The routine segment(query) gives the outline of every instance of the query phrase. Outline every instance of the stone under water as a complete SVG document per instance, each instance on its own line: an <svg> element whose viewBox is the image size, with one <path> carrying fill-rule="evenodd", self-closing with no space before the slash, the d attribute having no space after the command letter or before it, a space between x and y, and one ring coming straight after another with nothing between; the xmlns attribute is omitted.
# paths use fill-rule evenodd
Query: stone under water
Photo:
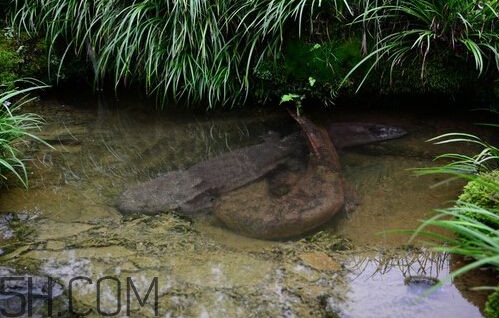
<svg viewBox="0 0 499 318"><path fill-rule="evenodd" d="M307 169L292 187L289 192L281 196L271 196L266 182L256 183L248 186L249 190L242 188L222 196L215 206L215 215L230 228L242 234L258 238L269 239L279 239L302 234L319 226L328 221L341 210L344 204L344 191L339 158L335 148L329 138L327 131L314 125L311 121L302 116L294 117L301 127L308 145L311 155Z"/></svg>

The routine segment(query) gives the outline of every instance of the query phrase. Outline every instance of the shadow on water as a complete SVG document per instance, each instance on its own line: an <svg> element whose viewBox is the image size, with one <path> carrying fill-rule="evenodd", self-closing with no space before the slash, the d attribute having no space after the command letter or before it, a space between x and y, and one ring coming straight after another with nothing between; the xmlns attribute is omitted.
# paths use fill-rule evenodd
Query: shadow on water
<svg viewBox="0 0 499 318"><path fill-rule="evenodd" d="M28 192L13 186L1 193L0 211L27 215L20 235L13 234L19 227L6 222L0 226L13 233L7 238L0 238L0 262L22 274L31 273L39 277L51 276L66 289L63 297L54 305L54 309L66 314L70 308L80 313L93 308L92 314L120 312L123 316L127 309L126 287L130 278L142 299L157 277L159 316L239 316L422 317L450 315L454 317L481 317L477 306L483 305L483 299L467 301L453 283L448 283L427 298L421 299L421 286L408 286L403 281L411 276L427 276L442 280L449 272L449 256L418 249L409 252L398 249L407 241L407 236L378 233L392 229L412 229L435 208L456 197L461 185L451 184L435 189L430 188L440 177L416 178L406 169L431 165L433 155L449 150L427 144L425 140L443 132L459 130L491 134L482 128L473 127L465 116L462 120L409 114L403 115L375 112L357 114L341 111L332 113L333 121L364 121L400 126L409 131L409 135L402 139L345 149L340 154L345 177L361 201L355 211L341 215L315 233L288 241L270 242L240 236L227 230L211 215L188 218L170 212L155 216L122 216L113 206L116 197L129 185L153 178L164 172L185 168L221 153L261 142L261 138L271 130L286 134L296 129L285 113L226 114L213 118L175 110L159 112L134 99L83 98L66 96L43 101L32 110L45 116L47 123L40 135L55 148L51 149L34 144L25 151L31 158L31 188ZM142 309L136 300L131 307L131 315L154 316L154 305L149 301ZM73 292L70 296L67 287L77 275L92 279L74 281Z"/></svg>

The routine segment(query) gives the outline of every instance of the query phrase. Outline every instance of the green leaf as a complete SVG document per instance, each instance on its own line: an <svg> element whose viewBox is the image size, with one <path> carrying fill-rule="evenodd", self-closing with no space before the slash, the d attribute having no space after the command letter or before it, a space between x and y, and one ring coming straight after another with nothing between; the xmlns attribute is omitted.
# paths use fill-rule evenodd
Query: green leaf
<svg viewBox="0 0 499 318"><path fill-rule="evenodd" d="M312 52L322 47L319 43L315 43L317 44L314 44L312 48L311 47L309 51Z"/></svg>
<svg viewBox="0 0 499 318"><path fill-rule="evenodd" d="M286 94L281 96L280 104L287 102L296 101L300 98L301 98L301 95L293 94Z"/></svg>
<svg viewBox="0 0 499 318"><path fill-rule="evenodd" d="M310 77L308 78L310 86L313 87L315 84L316 83L316 79L312 77Z"/></svg>

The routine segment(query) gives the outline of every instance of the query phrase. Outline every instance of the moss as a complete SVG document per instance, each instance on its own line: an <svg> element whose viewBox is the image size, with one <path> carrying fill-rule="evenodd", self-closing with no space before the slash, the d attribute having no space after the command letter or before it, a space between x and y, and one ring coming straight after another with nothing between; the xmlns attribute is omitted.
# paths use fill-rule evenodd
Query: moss
<svg viewBox="0 0 499 318"><path fill-rule="evenodd" d="M9 28L4 28L2 34L0 34L0 85L5 89L11 89L15 80L26 77L36 77L44 79L42 75L46 74L46 67L47 63L46 52L46 46L43 40L38 38L30 38L25 34L16 34Z"/></svg>
<svg viewBox="0 0 499 318"><path fill-rule="evenodd" d="M459 197L460 201L472 203L486 209L499 209L499 193L494 192L491 188L476 180L471 181L464 187L463 192ZM492 182L499 183L499 170L495 170L487 173L482 173L480 176L484 178L484 180Z"/></svg>
<svg viewBox="0 0 499 318"><path fill-rule="evenodd" d="M19 78L18 74L18 70L23 60L16 51L15 44L6 36L5 32L0 38L0 86L7 86L8 83L10 83Z"/></svg>
<svg viewBox="0 0 499 318"><path fill-rule="evenodd" d="M494 318L499 317L499 288L489 295L485 306L484 312L487 318Z"/></svg>
<svg viewBox="0 0 499 318"><path fill-rule="evenodd" d="M457 200L464 202L475 204L489 211L494 211L498 214L498 218L493 219L489 218L469 212L467 215L495 228L499 228L499 194L491 187L484 184L484 181L493 183L499 184L499 170L493 170L495 171L479 174L483 181L480 179L470 181L463 189L463 191Z"/></svg>
<svg viewBox="0 0 499 318"><path fill-rule="evenodd" d="M66 56L63 64L61 65L61 59L57 57L64 54L65 47L55 47L49 57L48 50L48 46L44 38L37 36L30 36L25 33L15 33L12 28L4 28L2 34L0 34L0 87L5 90L13 89L15 81L22 78L36 78L46 83L59 84L66 82L71 82L78 83L82 82L91 85L93 76L91 71L85 62L70 54ZM49 75L49 67L51 71Z"/></svg>

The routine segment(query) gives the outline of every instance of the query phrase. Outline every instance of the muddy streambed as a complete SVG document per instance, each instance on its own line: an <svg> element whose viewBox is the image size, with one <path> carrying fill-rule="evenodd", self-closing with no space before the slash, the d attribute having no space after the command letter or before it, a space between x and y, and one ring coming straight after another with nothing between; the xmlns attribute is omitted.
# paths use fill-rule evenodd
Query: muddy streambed
<svg viewBox="0 0 499 318"><path fill-rule="evenodd" d="M162 113L149 109L145 102L129 99L61 97L43 101L32 108L48 120L39 136L53 145L53 149L33 144L25 151L30 158L30 191L11 186L0 194L1 232L0 268L18 271L14 275L37 275L37 279L50 277L65 291L53 301L38 300L33 303L33 316L72 316L71 312L96 316L103 315L140 317L157 315L163 317L321 317L481 317L479 306L483 306L484 294L468 291L471 287L491 283L474 274L467 278L447 283L428 297L420 297L427 288L426 281L407 284L408 278L421 276L443 279L458 262L445 254L432 253L420 243L407 249L407 235L379 233L391 229L414 229L420 220L431 215L431 211L456 198L462 184L452 183L431 189L442 177L415 177L407 169L432 165L432 156L447 151L466 151L468 146L434 146L424 141L441 133L452 131L465 131L491 135L490 131L472 125L466 115L458 119L424 113L400 115L375 111L358 114L338 110L317 121L323 124L333 121L364 121L401 126L410 133L406 138L341 150L340 155L346 178L360 202L355 211L339 215L319 230L299 238L276 242L248 238L229 231L210 214L189 218L173 213L151 216L122 216L114 207L115 198L129 185L152 178L163 172L185 168L223 152L257 143L271 130L286 134L296 129L285 114L258 113L249 115L238 113L207 116L188 114L173 110ZM0 297L0 308L7 301Z"/></svg>

